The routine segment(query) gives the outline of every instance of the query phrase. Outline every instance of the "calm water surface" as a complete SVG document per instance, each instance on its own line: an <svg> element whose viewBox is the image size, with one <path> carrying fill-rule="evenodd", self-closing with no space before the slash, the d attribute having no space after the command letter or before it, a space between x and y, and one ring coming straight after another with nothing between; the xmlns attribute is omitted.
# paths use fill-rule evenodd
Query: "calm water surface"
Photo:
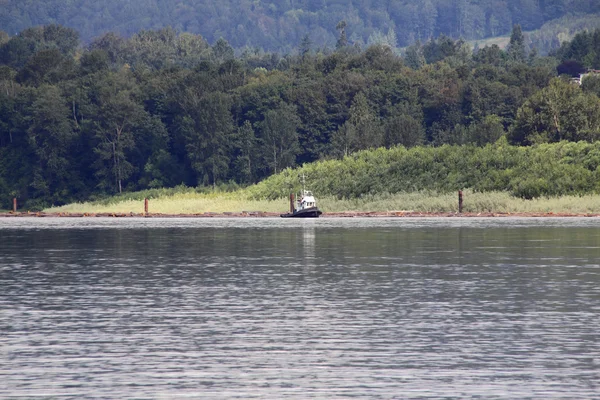
<svg viewBox="0 0 600 400"><path fill-rule="evenodd" d="M0 219L0 398L129 398L144 399L199 398L440 399L486 398L518 399L600 399L600 219L323 219L307 221L271 219L58 219Z"/></svg>

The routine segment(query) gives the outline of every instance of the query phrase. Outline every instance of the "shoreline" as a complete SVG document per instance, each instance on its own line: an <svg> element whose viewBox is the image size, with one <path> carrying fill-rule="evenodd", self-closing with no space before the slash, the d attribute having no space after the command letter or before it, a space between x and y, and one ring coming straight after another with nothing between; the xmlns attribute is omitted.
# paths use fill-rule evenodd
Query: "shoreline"
<svg viewBox="0 0 600 400"><path fill-rule="evenodd" d="M511 218L518 217L553 217L557 218L580 217L595 218L600 217L600 213L565 213L543 212L518 212L514 213L500 212L480 212L476 213L468 212L426 212L404 211L376 212L350 212L337 212L323 213L320 218L353 218L357 217L376 218L418 218L435 217L439 218L456 217L466 218L483 217ZM8 212L0 213L0 218L274 218L279 217L283 213L252 211L245 212L227 212L219 213L213 212L185 214L141 213L71 213L67 212L59 213L37 212Z"/></svg>

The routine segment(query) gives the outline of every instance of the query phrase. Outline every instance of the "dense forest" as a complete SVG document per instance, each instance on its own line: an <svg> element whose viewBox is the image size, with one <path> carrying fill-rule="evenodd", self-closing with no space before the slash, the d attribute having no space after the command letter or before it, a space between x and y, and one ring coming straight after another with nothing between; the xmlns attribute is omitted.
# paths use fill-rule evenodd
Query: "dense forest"
<svg viewBox="0 0 600 400"><path fill-rule="evenodd" d="M58 25L29 28L14 36L0 35L0 206L7 208L14 196L31 209L127 191L161 187L255 183L287 168L322 159L339 159L368 148L458 145L484 146L502 140L512 145L526 146L561 141L596 141L600 136L600 78L591 73L578 85L569 80L590 68L600 68L600 30L580 33L548 58L526 52L521 27L515 25L506 51L494 45L473 51L464 41L443 37L410 46L402 58L382 43L361 48L349 44L341 21L335 50L317 50L307 36L301 42L296 55L281 56L277 53L245 52L239 56L224 38L211 45L201 36L166 29L143 31L127 39L110 32L82 48L77 31Z"/></svg>
<svg viewBox="0 0 600 400"><path fill-rule="evenodd" d="M546 22L568 15L600 13L600 2L596 0L334 0L289 0L276 2L256 0L102 0L46 0L42 2L29 0L3 0L0 9L0 28L12 35L29 27L51 23L60 24L77 30L86 43L111 31L127 37L144 30L155 30L169 25L179 32L198 34L212 44L222 37L235 48L249 47L267 51L290 52L306 34L317 47L334 46L338 38L337 23L343 20L347 22L346 32L349 43L364 46L383 40L402 47L412 44L418 40L425 42L442 34L457 39L473 40L509 34L514 24L519 24L524 31L536 30Z"/></svg>

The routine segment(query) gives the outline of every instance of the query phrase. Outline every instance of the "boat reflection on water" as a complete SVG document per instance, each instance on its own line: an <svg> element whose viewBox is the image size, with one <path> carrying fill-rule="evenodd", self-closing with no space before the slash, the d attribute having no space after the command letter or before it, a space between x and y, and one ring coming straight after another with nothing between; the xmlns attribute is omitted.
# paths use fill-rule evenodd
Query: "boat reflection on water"
<svg viewBox="0 0 600 400"><path fill-rule="evenodd" d="M312 260L315 256L315 227L312 222L307 221L302 229L303 245L304 258L306 262L306 260L310 259Z"/></svg>

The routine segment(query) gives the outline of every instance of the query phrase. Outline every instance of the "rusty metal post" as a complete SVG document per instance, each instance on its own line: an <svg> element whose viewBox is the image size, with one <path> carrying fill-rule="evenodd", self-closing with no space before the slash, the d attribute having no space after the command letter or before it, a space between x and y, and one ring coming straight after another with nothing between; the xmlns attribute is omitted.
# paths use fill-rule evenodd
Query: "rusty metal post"
<svg viewBox="0 0 600 400"><path fill-rule="evenodd" d="M13 212L16 213L17 211L17 198L13 198Z"/></svg>
<svg viewBox="0 0 600 400"><path fill-rule="evenodd" d="M463 212L463 194L462 190L459 190L458 193L458 212L461 213Z"/></svg>
<svg viewBox="0 0 600 400"><path fill-rule="evenodd" d="M149 206L148 208L149 203L147 198L145 198L144 201L144 210L145 214L148 214L148 210Z"/></svg>
<svg viewBox="0 0 600 400"><path fill-rule="evenodd" d="M293 213L294 211L294 194L292 193L290 193L290 213Z"/></svg>

